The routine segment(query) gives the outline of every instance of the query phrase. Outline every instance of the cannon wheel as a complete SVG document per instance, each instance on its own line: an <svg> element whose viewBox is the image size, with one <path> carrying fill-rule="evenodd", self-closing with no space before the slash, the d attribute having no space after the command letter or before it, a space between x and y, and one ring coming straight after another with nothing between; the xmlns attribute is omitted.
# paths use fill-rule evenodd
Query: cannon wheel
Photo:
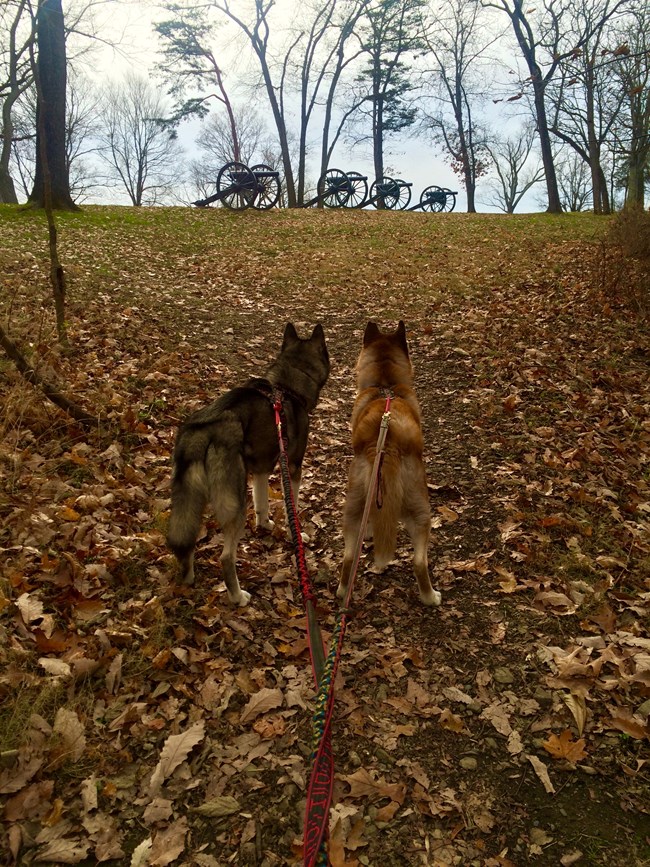
<svg viewBox="0 0 650 867"><path fill-rule="evenodd" d="M363 207L368 195L368 187L367 180L364 176L357 172L347 172L347 177L349 181L349 186L350 194L344 206L350 208L358 208Z"/></svg>
<svg viewBox="0 0 650 867"><path fill-rule="evenodd" d="M234 161L223 166L218 173L216 185L219 199L225 206L233 210L244 210L252 204L257 194L257 184L254 174L248 166L240 162Z"/></svg>
<svg viewBox="0 0 650 867"><path fill-rule="evenodd" d="M392 210L396 208L398 204L400 196L400 191L399 182L388 176L385 176L374 181L370 189L370 197L374 202L376 208L381 208L382 201L384 208Z"/></svg>
<svg viewBox="0 0 650 867"><path fill-rule="evenodd" d="M447 191L435 185L431 185L423 190L420 198L421 210L433 212L441 212L445 210L447 199ZM455 196L454 203L455 205Z"/></svg>
<svg viewBox="0 0 650 867"><path fill-rule="evenodd" d="M256 172L267 173L273 173L274 170L269 166L265 164L256 164L249 169L255 176L257 194L251 206L259 210L266 210L271 208L277 204L280 196L280 185L279 178L273 174L260 177L257 176Z"/></svg>
<svg viewBox="0 0 650 867"><path fill-rule="evenodd" d="M336 169L330 169L322 175L318 182L317 192L320 199L326 207L335 208L346 206L350 195L351 188L348 179L348 175L343 171Z"/></svg>
<svg viewBox="0 0 650 867"><path fill-rule="evenodd" d="M411 200L411 187L402 180L400 179L395 179L394 183L399 185L399 197L395 207L399 210L404 210L409 204Z"/></svg>
<svg viewBox="0 0 650 867"><path fill-rule="evenodd" d="M448 188L443 188L443 192L446 194L445 203L443 207L443 211L450 212L454 210L456 202L456 193Z"/></svg>

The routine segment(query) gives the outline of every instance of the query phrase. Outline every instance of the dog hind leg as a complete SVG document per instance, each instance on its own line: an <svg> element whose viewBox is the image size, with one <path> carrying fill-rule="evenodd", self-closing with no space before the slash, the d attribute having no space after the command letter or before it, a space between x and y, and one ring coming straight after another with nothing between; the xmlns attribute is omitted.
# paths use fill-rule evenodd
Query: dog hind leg
<svg viewBox="0 0 650 867"><path fill-rule="evenodd" d="M269 517L268 477L268 474L261 473L252 475L252 487L253 499L256 523L256 528L272 530L274 526L274 522Z"/></svg>
<svg viewBox="0 0 650 867"><path fill-rule="evenodd" d="M407 463L405 468L407 476L404 480L404 488L409 491L404 507L403 522L412 543L414 552L413 561L413 569L418 585L419 593L422 603L428 606L439 606L441 602L441 593L432 588L428 567L428 546L430 535L431 521L426 480L422 466L419 462L411 466Z"/></svg>
<svg viewBox="0 0 650 867"><path fill-rule="evenodd" d="M171 510L167 537L169 546L177 558L181 571L181 583L190 585L194 583L194 550L208 496L208 488L205 470L202 463L194 462L185 468L183 472L175 471L172 483Z"/></svg>
<svg viewBox="0 0 650 867"><path fill-rule="evenodd" d="M298 510L299 500L299 493L301 481L302 471L301 465L290 462L289 467L289 472L294 503L296 510Z"/></svg>
<svg viewBox="0 0 650 867"><path fill-rule="evenodd" d="M224 545L220 559L222 568L222 572L230 602L241 607L247 605L251 594L241 589L236 572L236 559L238 544L244 533L246 520L246 471L242 455L238 449L213 446L207 451L206 468L209 482L211 502L218 522L222 529L224 537Z"/></svg>
<svg viewBox="0 0 650 867"><path fill-rule="evenodd" d="M365 503L369 472L365 459L360 457L355 457L350 468L347 492L343 515L342 528L344 540L344 550L342 567L337 592L337 597L342 600L346 595L352 566L357 546L359 532Z"/></svg>

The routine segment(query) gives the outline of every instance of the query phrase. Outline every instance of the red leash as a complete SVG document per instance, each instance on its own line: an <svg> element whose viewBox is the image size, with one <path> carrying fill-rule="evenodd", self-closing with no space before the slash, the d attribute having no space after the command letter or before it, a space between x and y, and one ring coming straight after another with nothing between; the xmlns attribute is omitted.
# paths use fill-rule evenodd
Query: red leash
<svg viewBox="0 0 650 867"><path fill-rule="evenodd" d="M301 593L306 613L308 640L315 685L318 686L324 666L324 644L318 623L315 610L316 595L307 568L301 529L292 490L288 464L287 445L283 427L283 413L280 393L276 390L273 396L276 425L279 439L281 475L287 509L287 515L295 550Z"/></svg>
<svg viewBox="0 0 650 867"><path fill-rule="evenodd" d="M379 485L379 480L390 416L390 406L393 395L388 390L378 438L370 485L368 490L344 603L339 609L326 661L322 637L315 613L315 593L308 573L299 522L291 485L283 423L281 394L276 390L273 400L280 450L280 466L288 519L294 543L302 596L307 618L308 641L315 684L317 689L316 708L313 720L313 741L312 767L307 793L303 853L303 867L328 867L327 849L328 823L333 788L334 770L331 740L331 723L334 704L334 681L340 660L350 600L358 566L370 510Z"/></svg>

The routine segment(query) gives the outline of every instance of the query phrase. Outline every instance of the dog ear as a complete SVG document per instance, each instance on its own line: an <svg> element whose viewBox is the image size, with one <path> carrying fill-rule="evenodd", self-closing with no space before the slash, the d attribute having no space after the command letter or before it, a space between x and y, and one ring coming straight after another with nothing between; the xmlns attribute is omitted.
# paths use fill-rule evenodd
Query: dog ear
<svg viewBox="0 0 650 867"><path fill-rule="evenodd" d="M408 357L408 347L406 335L406 330L405 323L400 319L396 333L397 338L401 343Z"/></svg>
<svg viewBox="0 0 650 867"><path fill-rule="evenodd" d="M299 338L293 323L289 322L285 328L283 339L282 348L284 351L290 343L295 343Z"/></svg>
<svg viewBox="0 0 650 867"><path fill-rule="evenodd" d="M369 321L367 325L364 333L363 342L363 346L366 347L380 336L380 331L377 325L373 322Z"/></svg>
<svg viewBox="0 0 650 867"><path fill-rule="evenodd" d="M312 333L311 338L313 340L315 339L324 344L325 340L324 330L322 324L318 323L315 327Z"/></svg>

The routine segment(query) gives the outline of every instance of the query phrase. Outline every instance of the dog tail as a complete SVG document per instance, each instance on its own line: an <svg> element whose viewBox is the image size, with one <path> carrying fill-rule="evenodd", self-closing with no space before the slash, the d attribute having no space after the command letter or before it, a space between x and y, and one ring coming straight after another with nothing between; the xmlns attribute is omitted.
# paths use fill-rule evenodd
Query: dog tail
<svg viewBox="0 0 650 867"><path fill-rule="evenodd" d="M201 526L202 516L209 497L208 481L204 461L191 461L175 460L172 479L171 508L167 538L169 548L182 561L193 549Z"/></svg>
<svg viewBox="0 0 650 867"><path fill-rule="evenodd" d="M384 455L380 468L375 497L371 508L370 517L372 528L375 568L381 570L394 558L397 542L398 526L402 510L403 493L403 483L399 456L388 451ZM375 456L374 450L366 456L372 459L371 466Z"/></svg>

